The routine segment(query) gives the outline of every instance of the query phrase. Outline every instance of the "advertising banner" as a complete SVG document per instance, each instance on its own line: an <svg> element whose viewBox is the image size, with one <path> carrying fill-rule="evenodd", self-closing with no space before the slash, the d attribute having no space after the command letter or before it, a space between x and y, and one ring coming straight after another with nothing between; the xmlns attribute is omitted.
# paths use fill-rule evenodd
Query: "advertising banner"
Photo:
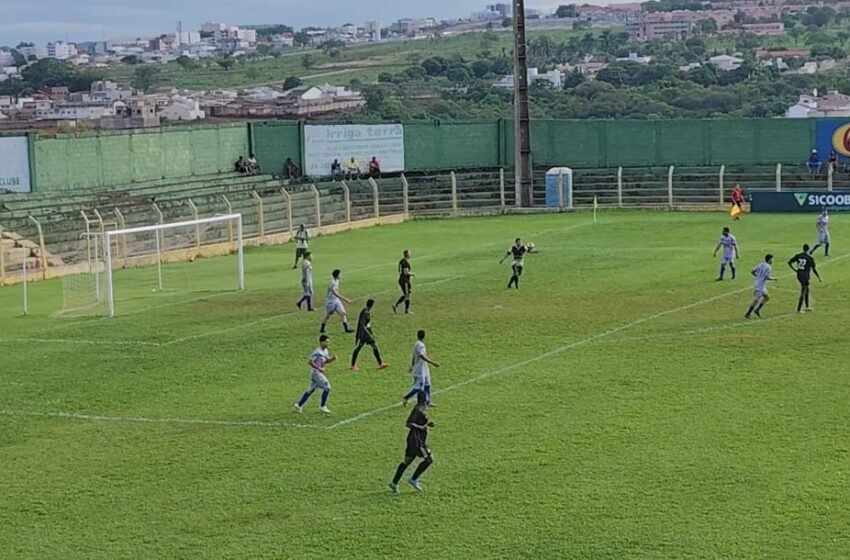
<svg viewBox="0 0 850 560"><path fill-rule="evenodd" d="M353 156L360 165L361 171L365 174L368 170L368 161L377 156L382 172L399 172L405 170L404 135L403 124L391 124L388 125L305 125L305 173L310 176L325 176L331 174L331 166L334 160L339 160L344 171L348 162Z"/></svg>
<svg viewBox="0 0 850 560"><path fill-rule="evenodd" d="M831 211L850 211L850 192L814 192L810 191L804 192L755 192L751 194L751 212L782 212L786 213L797 212L819 212L825 209Z"/></svg>
<svg viewBox="0 0 850 560"><path fill-rule="evenodd" d="M26 193L31 191L31 186L29 160L29 147L27 137L22 136L16 137L0 137L0 192L4 191L21 192Z"/></svg>

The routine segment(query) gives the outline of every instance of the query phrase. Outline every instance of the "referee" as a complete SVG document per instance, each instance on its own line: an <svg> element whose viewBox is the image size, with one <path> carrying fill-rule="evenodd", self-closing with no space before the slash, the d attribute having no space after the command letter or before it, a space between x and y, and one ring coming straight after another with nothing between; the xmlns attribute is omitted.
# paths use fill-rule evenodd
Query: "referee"
<svg viewBox="0 0 850 560"><path fill-rule="evenodd" d="M397 309L400 304L404 302L405 314L409 315L414 313L410 310L411 289L411 279L416 276L411 270L411 263L410 265L411 254L409 250L403 251L403 258L399 261L398 268L399 276L398 283L402 292L401 296L392 307L394 313L397 313Z"/></svg>
<svg viewBox="0 0 850 560"><path fill-rule="evenodd" d="M407 426L409 430L407 438L407 444L404 459L398 466L394 477L389 486L393 493L399 493L398 483L409 465L418 457L422 460L408 481L415 490L419 492L423 491L419 481L420 476L430 467L433 462L431 452L427 445L427 436L428 428L432 428L436 425L428 419L426 414L427 406L427 398L424 391L419 391L417 395L417 405L411 412L407 420Z"/></svg>
<svg viewBox="0 0 850 560"><path fill-rule="evenodd" d="M360 351L367 345L371 346L376 360L378 364L378 370L388 369L389 365L383 362L382 358L373 333L371 329L371 311L375 302L373 299L369 299L359 315L356 333L356 345L351 358L350 370L355 372L360 370L356 364Z"/></svg>

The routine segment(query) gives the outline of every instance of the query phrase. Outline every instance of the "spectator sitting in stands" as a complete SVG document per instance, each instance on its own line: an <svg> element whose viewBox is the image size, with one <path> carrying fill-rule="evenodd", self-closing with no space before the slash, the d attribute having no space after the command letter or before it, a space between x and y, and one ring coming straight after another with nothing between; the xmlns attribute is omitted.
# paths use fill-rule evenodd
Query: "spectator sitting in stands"
<svg viewBox="0 0 850 560"><path fill-rule="evenodd" d="M247 163L244 157L240 155L236 162L234 164L234 171L244 174L247 172Z"/></svg>
<svg viewBox="0 0 850 560"><path fill-rule="evenodd" d="M810 175L811 174L819 174L821 169L822 165L817 149L813 149L811 154L809 158L806 163L806 167Z"/></svg>
<svg viewBox="0 0 850 560"><path fill-rule="evenodd" d="M350 179L359 177L361 171L360 166L355 157L351 157L350 161L347 163L347 167L346 178Z"/></svg>
<svg viewBox="0 0 850 560"><path fill-rule="evenodd" d="M376 157L374 156L369 162L369 174L371 178L376 179L380 178L381 174L380 165Z"/></svg>
<svg viewBox="0 0 850 560"><path fill-rule="evenodd" d="M342 166L338 159L335 159L331 166L331 173L333 180L338 180L342 178L343 174L342 170Z"/></svg>
<svg viewBox="0 0 850 560"><path fill-rule="evenodd" d="M250 175L257 175L261 173L261 170L258 162L253 153L251 153L247 162L247 173Z"/></svg>
<svg viewBox="0 0 850 560"><path fill-rule="evenodd" d="M828 164L833 174L838 171L838 158L837 154L835 150L831 150L831 151L828 157Z"/></svg>
<svg viewBox="0 0 850 560"><path fill-rule="evenodd" d="M284 178L289 179L297 179L301 176L299 167L295 164L291 158L287 158L285 162L283 170L283 174Z"/></svg>

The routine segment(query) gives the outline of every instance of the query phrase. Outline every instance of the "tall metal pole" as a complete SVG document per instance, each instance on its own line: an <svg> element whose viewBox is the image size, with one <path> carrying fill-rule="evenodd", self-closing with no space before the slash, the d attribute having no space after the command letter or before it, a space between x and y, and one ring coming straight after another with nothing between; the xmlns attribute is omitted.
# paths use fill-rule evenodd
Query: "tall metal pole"
<svg viewBox="0 0 850 560"><path fill-rule="evenodd" d="M529 207L533 205L532 186L532 170L530 124L530 118L528 94L528 71L526 33L524 0L513 0L513 23L515 43L514 48L514 89L515 111L515 178L516 198L518 206Z"/></svg>

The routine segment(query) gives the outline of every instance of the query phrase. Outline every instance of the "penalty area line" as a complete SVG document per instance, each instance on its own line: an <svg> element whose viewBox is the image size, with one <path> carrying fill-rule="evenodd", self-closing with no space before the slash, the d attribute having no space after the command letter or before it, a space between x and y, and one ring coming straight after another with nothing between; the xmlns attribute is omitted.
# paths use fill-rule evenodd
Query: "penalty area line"
<svg viewBox="0 0 850 560"><path fill-rule="evenodd" d="M15 417L44 418L74 420L94 422L113 422L159 424L239 427L284 428L295 428L312 429L323 428L315 424L287 422L269 422L242 420L222 420L200 419L165 417L117 416L100 415L66 412L34 412L10 410L0 410L0 416Z"/></svg>

